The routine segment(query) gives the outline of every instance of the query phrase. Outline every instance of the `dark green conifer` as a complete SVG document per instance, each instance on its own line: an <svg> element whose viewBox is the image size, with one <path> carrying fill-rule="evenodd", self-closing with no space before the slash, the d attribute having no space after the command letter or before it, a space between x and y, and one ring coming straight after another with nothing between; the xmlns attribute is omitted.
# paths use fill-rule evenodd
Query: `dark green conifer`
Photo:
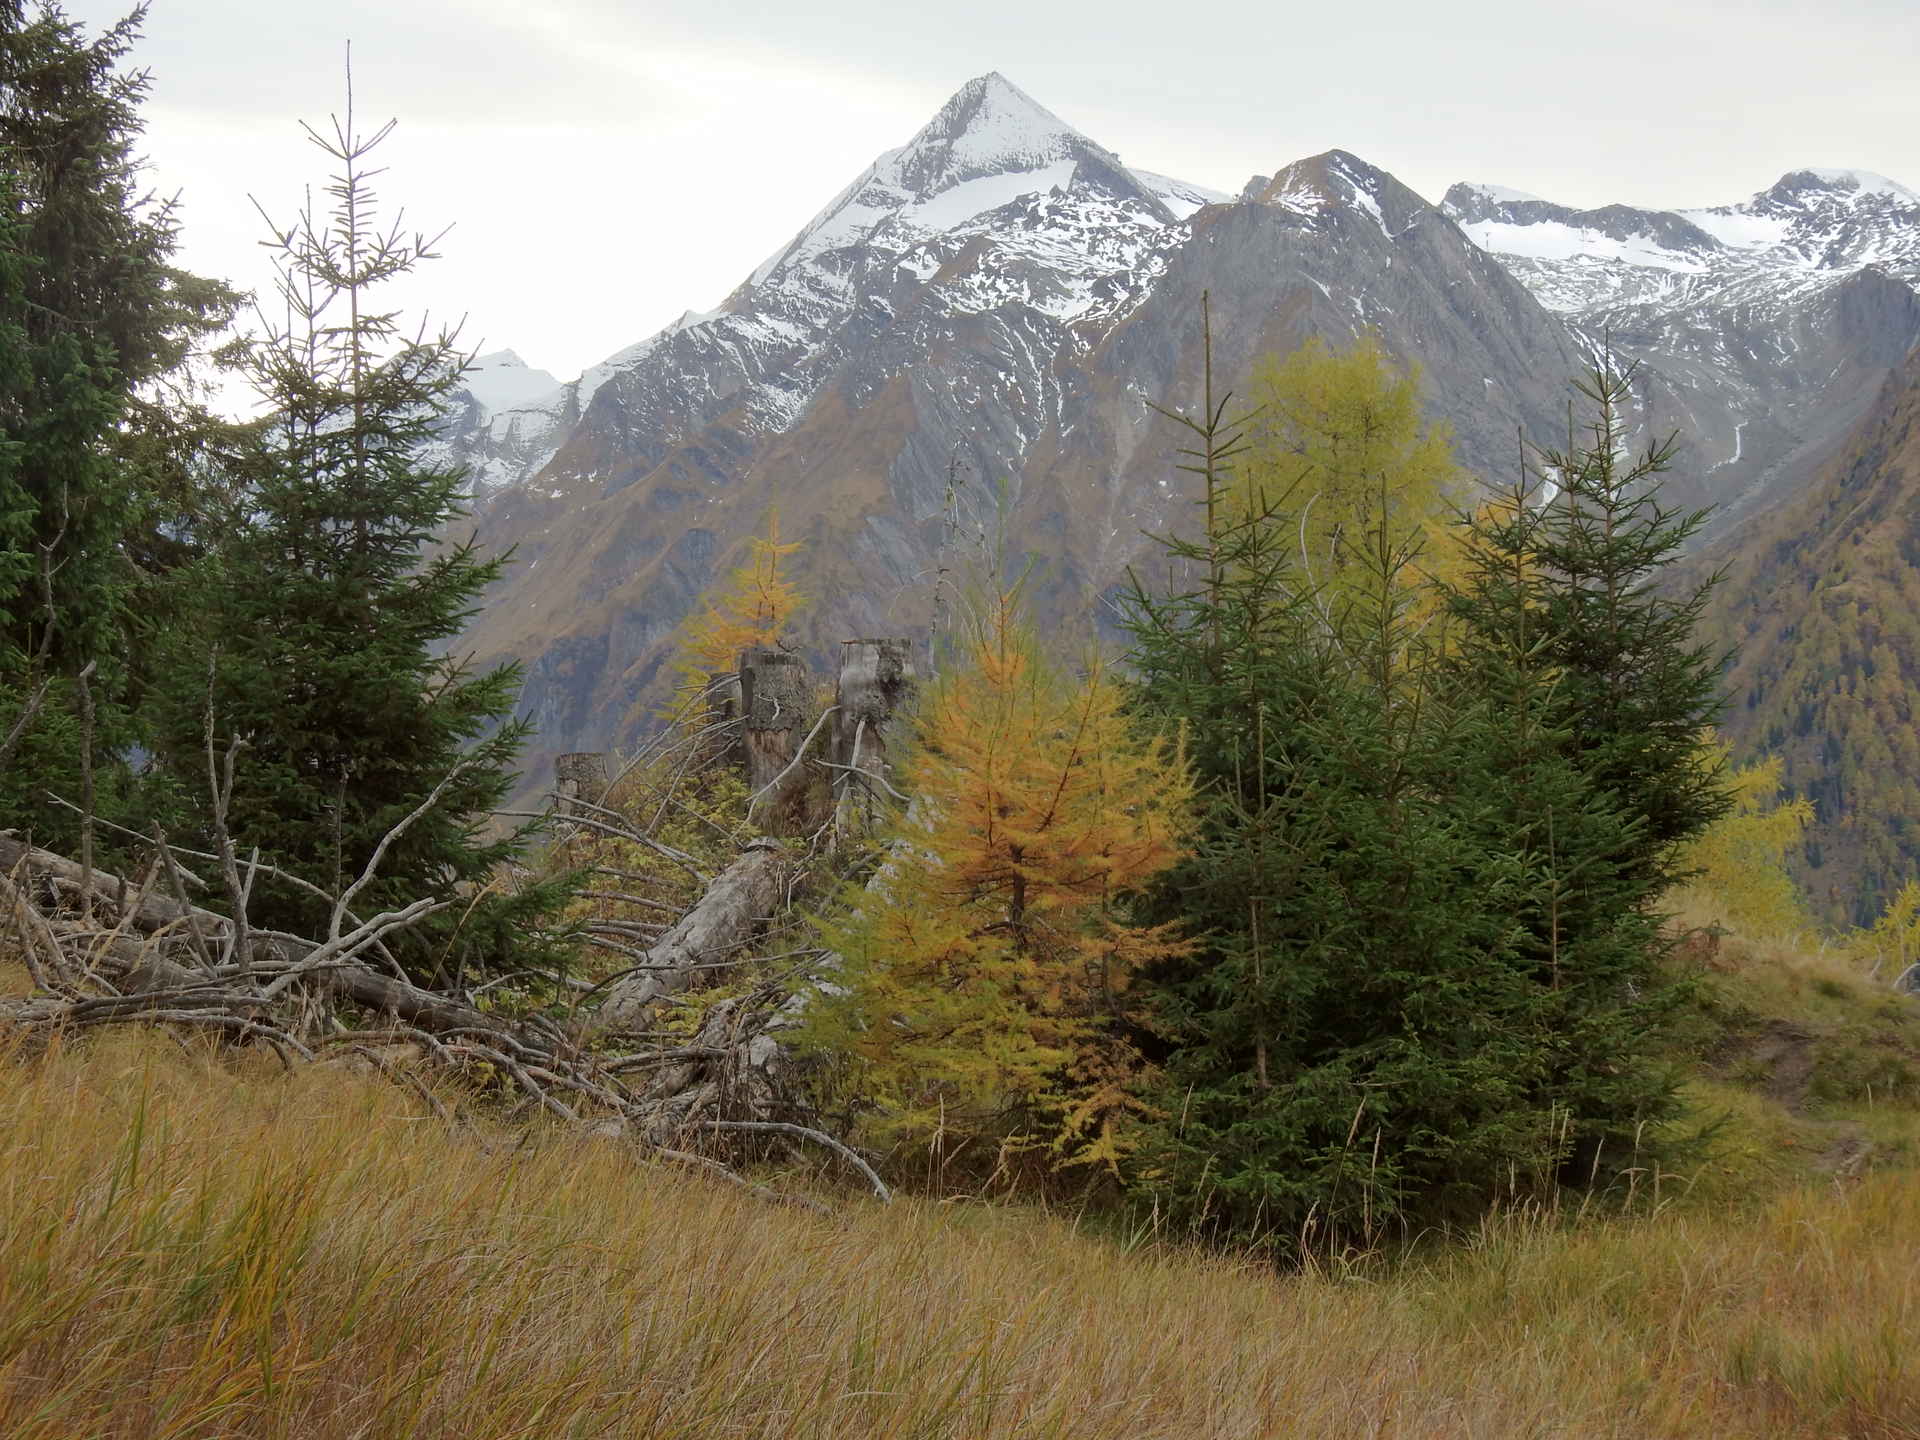
<svg viewBox="0 0 1920 1440"><path fill-rule="evenodd" d="M1631 403L1631 374L1607 360L1578 388L1593 407L1586 443L1540 451L1537 470L1554 492L1524 541L1538 584L1548 661L1556 673L1556 698L1582 770L1643 823L1617 856L1636 894L1658 894L1679 877L1679 854L1685 843L1725 812L1728 804L1719 766L1702 747L1703 733L1719 716L1718 684L1725 657L1696 638L1698 622L1717 579L1669 594L1665 575L1707 518L1705 510L1685 514L1662 503L1659 482L1678 446L1676 437L1650 445L1638 459L1627 462L1624 409Z"/></svg>
<svg viewBox="0 0 1920 1440"><path fill-rule="evenodd" d="M168 562L161 548L164 491L176 519L195 508L179 460L205 432L205 414L189 402L160 406L155 388L177 374L194 341L225 324L238 300L226 287L188 275L169 264L177 240L173 212L141 195L135 152L147 78L121 69L143 13L137 12L91 41L53 5L0 0L0 738L13 729L38 696L39 714L21 730L0 789L0 818L57 845L69 842L76 826L70 813L47 807L46 790L77 793L79 764L74 675L91 663L99 718L96 752L116 790L127 778L114 753L138 737L129 719L133 598L144 577Z"/></svg>
<svg viewBox="0 0 1920 1440"><path fill-rule="evenodd" d="M241 482L227 537L194 571L203 622L169 654L163 758L212 833L208 750L242 742L226 826L240 845L333 894L356 877L388 830L442 788L437 803L389 851L363 903L370 913L432 894L458 903L395 945L410 969L423 976L475 947L496 950L513 942L513 926L554 900L543 891L509 901L490 889L496 869L518 851L521 837L491 830L528 725L509 718L521 676L513 664L476 674L447 651L505 561L479 557L474 539L447 543L442 531L461 514L461 472L420 458L462 362L452 334L402 333L397 314L377 307L378 286L431 257L431 242L393 225L378 229L365 157L393 128L362 136L348 117L311 137L339 166L325 214L307 211L276 239L283 324L269 324L244 352L244 367L270 412L238 459ZM324 928L325 907L311 896L263 880L257 891L255 924L308 933Z"/></svg>
<svg viewBox="0 0 1920 1440"><path fill-rule="evenodd" d="M1545 1100L1563 1119L1564 1157L1580 1179L1604 1173L1646 1139L1643 1124L1671 1113L1674 1077L1653 1058L1657 1025L1677 992L1662 980L1662 897L1681 876L1683 848L1726 811L1718 753L1703 742L1718 710L1718 660L1694 635L1707 587L1669 594L1664 573L1705 517L1661 505L1657 484L1675 449L1671 438L1626 463L1622 418L1631 377L1603 364L1579 389L1594 406L1586 443L1539 452L1514 489L1473 516L1467 528L1465 571L1448 596L1459 644L1450 662L1459 704L1487 706L1490 742L1462 777L1462 790L1480 796L1488 843L1506 846L1526 867L1517 941L1535 980Z"/></svg>
<svg viewBox="0 0 1920 1440"><path fill-rule="evenodd" d="M1184 721L1188 754L1209 790L1197 852L1149 896L1150 919L1184 919L1200 945L1152 977L1167 1121L1145 1147L1150 1189L1176 1217L1203 1229L1290 1247L1318 1235L1350 1234L1392 1221L1413 1201L1488 1184L1495 1168L1540 1139L1526 1103L1536 1057L1508 1023L1525 985L1512 969L1505 919L1515 876L1506 858L1476 843L1474 816L1443 783L1478 739L1439 693L1414 590L1402 583L1423 545L1418 528L1391 523L1385 506L1356 520L1338 589L1311 577L1295 542L1299 495L1264 496L1248 508L1212 503L1206 539L1167 546L1201 581L1175 597L1132 596L1139 705L1160 720ZM1197 467L1211 495L1226 486L1222 409L1198 423Z"/></svg>
<svg viewBox="0 0 1920 1440"><path fill-rule="evenodd" d="M1251 508L1209 504L1205 539L1167 544L1196 581L1181 594L1132 594L1138 705L1158 722L1179 721L1208 797L1198 853L1146 896L1149 920L1184 919L1199 945L1150 977L1164 1124L1146 1137L1142 1181L1164 1210L1202 1229L1291 1247L1469 1210L1502 1188L1538 1182L1658 1118L1671 1081L1648 1057L1659 1008L1656 898L1674 872L1674 848L1713 817L1712 776L1698 772L1697 737L1713 692L1683 623L1688 607L1651 589L1674 519L1624 484L1608 450L1543 457L1565 486L1566 505L1493 507L1471 524L1464 572L1438 605L1405 579L1430 568L1420 527L1385 523L1386 503L1353 518L1338 592L1308 573L1295 540L1306 495L1263 496ZM1630 673L1612 714L1697 746L1631 747L1597 724L1580 658L1596 654ZM1210 499L1225 491L1234 448L1222 407L1209 400L1195 460ZM1649 815L1650 795L1671 779L1698 797L1692 810ZM1641 683L1652 684L1670 708L1629 704ZM1601 442L1618 447L1613 412L1603 405ZM1619 642L1610 649L1586 632L1601 619ZM1603 496L1613 525L1588 523ZM1589 603L1596 574L1610 603ZM1654 760L1695 768L1665 777Z"/></svg>

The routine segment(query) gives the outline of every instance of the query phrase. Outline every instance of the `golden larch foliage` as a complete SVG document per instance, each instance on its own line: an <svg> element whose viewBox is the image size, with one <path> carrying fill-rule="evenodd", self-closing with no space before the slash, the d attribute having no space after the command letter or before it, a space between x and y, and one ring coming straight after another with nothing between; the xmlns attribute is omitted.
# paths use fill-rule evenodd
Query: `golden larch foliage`
<svg viewBox="0 0 1920 1440"><path fill-rule="evenodd" d="M1871 963L1873 974L1902 986L1907 983L1907 973L1920 959L1920 882L1909 878L1888 902L1885 910L1872 927L1858 929L1845 939L1845 949L1862 963Z"/></svg>
<svg viewBox="0 0 1920 1440"><path fill-rule="evenodd" d="M1279 516L1298 534L1299 562L1309 582L1331 597L1379 585L1384 570L1373 550L1422 554L1422 564L1393 573L1388 583L1427 590L1426 573L1444 565L1458 547L1452 517L1468 478L1453 459L1451 430L1424 417L1417 370L1400 370L1377 336L1370 331L1339 352L1318 336L1310 338L1283 361L1269 359L1254 371L1249 393L1258 413L1248 433L1248 452L1239 464L1230 502L1239 518Z"/></svg>
<svg viewBox="0 0 1920 1440"><path fill-rule="evenodd" d="M1078 678L1046 661L1013 593L999 593L963 638L959 660L925 695L919 719L919 748L901 771L906 792L916 797L890 839L891 855L826 941L843 957L842 995L825 997L812 1019L814 1044L857 1056L862 1084L883 1108L882 1127L907 1140L931 1133L995 1138L1002 1154L1045 1143L1062 1163L1112 1163L1120 1152L1135 1063L1110 1024L1118 998L1139 966L1180 948L1168 932L1125 925L1117 900L1183 854L1193 787L1179 746L1135 732L1109 669L1095 662Z"/></svg>
<svg viewBox="0 0 1920 1440"><path fill-rule="evenodd" d="M1806 930L1811 923L1805 896L1788 871L1789 855L1814 817L1812 804L1802 797L1781 801L1783 762L1779 757L1731 770L1728 781L1734 808L1693 843L1687 859L1698 872L1692 886L1710 896L1724 928L1748 937L1789 939Z"/></svg>
<svg viewBox="0 0 1920 1440"><path fill-rule="evenodd" d="M687 685L704 686L712 673L734 670L742 651L778 646L801 597L784 575L782 561L802 548L798 542L780 542L778 508L769 511L767 536L750 538L750 563L731 572L729 588L716 597L703 595L696 612L682 623L678 654L673 667Z"/></svg>

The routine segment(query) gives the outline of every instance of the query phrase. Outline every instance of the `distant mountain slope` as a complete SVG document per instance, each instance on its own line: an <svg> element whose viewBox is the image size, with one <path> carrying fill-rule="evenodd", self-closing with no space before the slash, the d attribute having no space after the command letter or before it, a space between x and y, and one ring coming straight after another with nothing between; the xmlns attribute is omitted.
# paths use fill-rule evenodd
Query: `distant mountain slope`
<svg viewBox="0 0 1920 1440"><path fill-rule="evenodd" d="M1920 349L1889 375L1868 412L1804 493L1750 522L1691 561L1696 576L1724 563L1728 575L1707 620L1710 639L1741 650L1727 681L1732 703L1723 728L1743 758L1783 757L1788 786L1815 801L1817 816L1798 874L1825 920L1859 924L1875 918L1892 891L1920 871L1920 556Z"/></svg>
<svg viewBox="0 0 1920 1440"><path fill-rule="evenodd" d="M1453 426L1463 462L1490 479L1512 470L1516 427L1537 438L1564 435L1571 382L1600 343L1640 363L1638 429L1683 432L1673 499L1718 507L1707 545L1744 566L1812 521L1795 503L1887 414L1889 379L1920 337L1920 198L1893 182L1857 171L1798 171L1740 205L1679 212L1570 208L1499 187L1457 184L1436 208L1361 159L1337 150L1253 179L1236 198L1130 168L995 74L970 82L906 145L882 155L710 314L692 314L559 386L506 351L483 359L448 423L434 458L469 465L482 540L520 556L466 639L482 661L516 657L529 667L523 703L541 732L528 766L536 783L556 751L624 744L649 723L672 630L778 503L808 603L805 639L817 655L842 637L924 631L950 475L976 518L1004 493L1011 558L1037 557L1044 618L1062 636L1097 627L1130 566L1153 563L1152 533L1190 525L1191 478L1176 469L1180 435L1153 407L1198 402L1201 297L1211 297L1217 374L1238 379L1260 357L1319 333L1339 342L1370 326L1421 369L1431 410ZM1844 910L1863 904L1855 873L1880 886L1916 868L1890 810L1873 808L1799 743L1793 782L1823 800L1822 881ZM1871 709L1879 742L1834 708L1829 718L1861 755L1899 752L1901 719ZM1801 619L1758 631L1751 666L1791 668ZM1778 716L1742 699L1733 730L1750 753L1763 745Z"/></svg>
<svg viewBox="0 0 1920 1440"><path fill-rule="evenodd" d="M1622 205L1582 211L1497 187L1460 184L1449 190L1442 207L1585 340L1642 362L1643 425L1681 432L1688 448L1674 477L1674 495L1686 504L1714 504L1716 530L1801 489L1867 412L1888 373L1920 338L1920 196L1888 179L1862 171L1805 170L1734 206L1655 213Z"/></svg>
<svg viewBox="0 0 1920 1440"><path fill-rule="evenodd" d="M521 555L467 638L483 659L517 656L530 667L524 700L542 730L541 754L623 742L643 723L668 638L701 589L736 559L777 501L784 532L806 540L796 576L811 599L807 638L817 649L850 635L911 633L925 627L948 474L958 475L976 510L1004 483L1010 547L1041 559L1043 608L1054 628L1084 626L1132 566L1157 554L1143 533L1190 524L1190 480L1175 469L1176 429L1152 408L1198 402L1202 294L1212 296L1217 373L1242 376L1262 352L1289 350L1310 333L1345 339L1376 325L1393 351L1419 360L1434 410L1454 425L1464 460L1486 472L1512 466L1514 429L1552 430L1580 360L1564 326L1444 214L1366 162L1336 151L1262 178L1238 201L1129 169L996 75L966 85L905 148L885 154L711 315L689 316L549 396L448 433L448 448L475 465L482 538Z"/></svg>

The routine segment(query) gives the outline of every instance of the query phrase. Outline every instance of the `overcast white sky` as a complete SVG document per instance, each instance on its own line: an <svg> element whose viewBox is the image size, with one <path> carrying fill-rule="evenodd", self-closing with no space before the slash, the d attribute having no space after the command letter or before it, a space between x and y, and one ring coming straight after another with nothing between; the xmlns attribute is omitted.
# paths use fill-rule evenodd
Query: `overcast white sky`
<svg viewBox="0 0 1920 1440"><path fill-rule="evenodd" d="M1236 192L1247 177L1338 145L1362 155L1434 200L1456 179L1498 182L1574 204L1704 205L1732 202L1805 165L1867 168L1920 189L1920 5L1908 0L1284 0L1131 1L987 0L938 7L867 0L730 0L700 4L613 0L153 0L138 58L154 75L148 139L156 189L183 197L187 264L253 287L264 280L254 196L274 215L289 214L325 169L296 126L341 108L349 39L362 117L400 120L381 185L420 227L453 225L440 260L404 297L465 324L467 341L516 351L564 379L690 310L710 309L881 151L904 142L969 77L995 69L1130 164ZM119 17L131 0L67 0L67 13L92 25Z"/></svg>

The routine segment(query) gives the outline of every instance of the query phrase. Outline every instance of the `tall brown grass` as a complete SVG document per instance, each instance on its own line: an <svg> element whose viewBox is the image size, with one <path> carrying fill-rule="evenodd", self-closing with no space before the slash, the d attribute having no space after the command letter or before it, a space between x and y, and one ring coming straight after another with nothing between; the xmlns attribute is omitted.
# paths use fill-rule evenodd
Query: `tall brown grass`
<svg viewBox="0 0 1920 1440"><path fill-rule="evenodd" d="M1915 1355L1920 1188L1906 1173L1791 1192L1758 1207L1599 1220L1507 1216L1436 1258L1298 1276L1109 1237L1025 1209L842 1201L837 1221L778 1207L642 1161L613 1141L448 1128L396 1086L318 1068L286 1076L248 1061L193 1058L160 1038L127 1036L78 1053L0 1063L0 1426L6 1437L645 1437L1910 1436L1920 1432L1920 1358Z"/></svg>

